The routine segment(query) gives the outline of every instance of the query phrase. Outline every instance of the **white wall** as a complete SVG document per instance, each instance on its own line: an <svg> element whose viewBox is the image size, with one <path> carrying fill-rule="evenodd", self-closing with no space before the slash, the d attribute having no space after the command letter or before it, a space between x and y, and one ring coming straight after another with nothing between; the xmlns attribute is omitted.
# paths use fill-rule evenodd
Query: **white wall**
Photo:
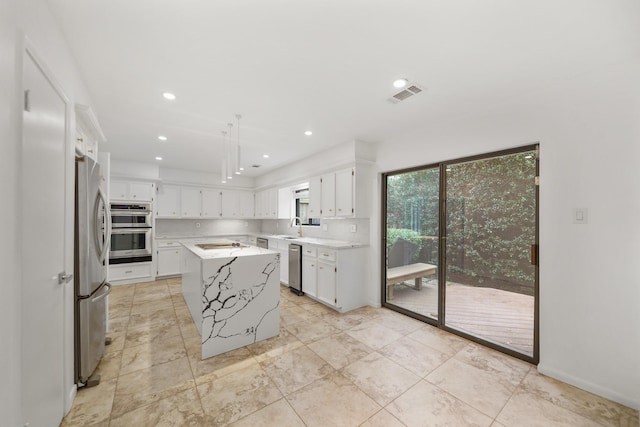
<svg viewBox="0 0 640 427"><path fill-rule="evenodd" d="M72 102L91 105L76 68L75 63L57 26L51 16L46 2L42 0L7 0L2 3L2 12L0 16L0 139L2 143L2 154L0 158L0 185L3 207L0 211L0 219L5 226L2 248L0 252L2 279L0 286L0 340L2 347L0 355L0 410L3 425L22 425L20 406L21 387L20 382L21 360L20 347L21 337L20 318L21 314L20 267L23 251L20 233L20 169L21 132L22 122L22 66L25 36L51 71L65 93ZM65 250L67 272L73 270L73 228L67 225L71 243ZM73 363L73 354L64 356L68 363L60 369L65 369L65 389L69 390L73 384L73 377L66 374ZM66 315L65 333L73 334L72 325ZM71 160L69 177L73 176L73 164ZM71 130L75 126L72 117ZM65 303L70 299L65 294ZM72 144L71 135L68 144Z"/></svg>
<svg viewBox="0 0 640 427"><path fill-rule="evenodd" d="M540 233L540 371L544 373L635 408L640 408L640 264L640 166L640 57L588 73L509 101L499 110L485 112L483 116L444 125L432 123L380 146L377 154L378 164L383 172L537 142L541 144ZM588 225L572 225L572 209L588 207Z"/></svg>

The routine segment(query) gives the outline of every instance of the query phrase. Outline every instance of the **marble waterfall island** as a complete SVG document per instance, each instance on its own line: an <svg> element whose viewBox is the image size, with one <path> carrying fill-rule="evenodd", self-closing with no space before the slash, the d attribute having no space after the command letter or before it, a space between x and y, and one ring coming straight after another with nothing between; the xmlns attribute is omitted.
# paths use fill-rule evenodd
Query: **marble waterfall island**
<svg viewBox="0 0 640 427"><path fill-rule="evenodd" d="M279 301L280 297L280 256L278 252L253 246L239 245L227 240L210 240L203 242L182 241L184 247L182 263L183 272L182 285L183 295L202 340L202 359L207 358L272 337L279 335L280 325Z"/></svg>

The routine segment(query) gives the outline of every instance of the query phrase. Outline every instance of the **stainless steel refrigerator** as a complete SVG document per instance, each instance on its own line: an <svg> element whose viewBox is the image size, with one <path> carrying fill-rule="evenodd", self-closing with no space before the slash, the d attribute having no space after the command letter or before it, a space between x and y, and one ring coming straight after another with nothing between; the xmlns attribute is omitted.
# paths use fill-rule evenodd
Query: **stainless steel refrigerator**
<svg viewBox="0 0 640 427"><path fill-rule="evenodd" d="M100 165L88 156L76 157L75 204L75 355L76 383L82 386L96 385L100 378L92 376L105 351L106 321L106 296L110 293L111 286L106 280L107 275L105 261L108 255L110 234L110 220L109 206L101 187Z"/></svg>

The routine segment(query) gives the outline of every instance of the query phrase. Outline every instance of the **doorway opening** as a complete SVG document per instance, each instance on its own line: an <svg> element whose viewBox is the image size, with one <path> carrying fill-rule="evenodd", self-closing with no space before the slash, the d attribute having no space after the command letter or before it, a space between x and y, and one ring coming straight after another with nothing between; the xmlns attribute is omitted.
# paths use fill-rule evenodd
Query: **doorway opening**
<svg viewBox="0 0 640 427"><path fill-rule="evenodd" d="M522 147L403 170L384 173L382 181L382 228L383 262L382 305L530 362L538 363L538 349L538 145Z"/></svg>

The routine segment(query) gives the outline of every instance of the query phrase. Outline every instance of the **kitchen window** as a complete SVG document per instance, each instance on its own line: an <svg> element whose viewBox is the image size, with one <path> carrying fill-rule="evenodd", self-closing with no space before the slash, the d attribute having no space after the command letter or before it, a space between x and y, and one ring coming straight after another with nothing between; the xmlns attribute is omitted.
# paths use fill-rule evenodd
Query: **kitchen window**
<svg viewBox="0 0 640 427"><path fill-rule="evenodd" d="M295 216L301 219L302 225L307 226L320 226L320 218L308 218L309 196L309 191L308 187L303 189L299 189L294 192L295 204ZM300 225L300 221L296 220L296 225Z"/></svg>

